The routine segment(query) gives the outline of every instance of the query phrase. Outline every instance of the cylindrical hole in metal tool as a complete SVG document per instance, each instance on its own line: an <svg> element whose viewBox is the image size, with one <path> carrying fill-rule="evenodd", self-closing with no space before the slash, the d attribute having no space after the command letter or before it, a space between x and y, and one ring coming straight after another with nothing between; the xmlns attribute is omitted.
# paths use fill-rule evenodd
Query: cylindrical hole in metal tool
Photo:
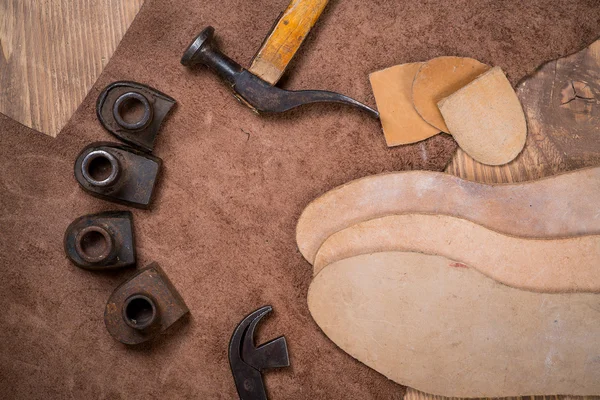
<svg viewBox="0 0 600 400"><path fill-rule="evenodd" d="M141 294L136 294L127 298L123 306L123 317L126 324L135 329L143 330L151 326L157 320L157 310L154 301L148 296Z"/></svg>
<svg viewBox="0 0 600 400"><path fill-rule="evenodd" d="M149 103L146 97L136 92L127 92L118 97L113 106L113 115L117 123L122 127L129 130L138 130L147 126L151 119L153 113Z"/></svg>
<svg viewBox="0 0 600 400"><path fill-rule="evenodd" d="M94 150L87 154L82 161L82 175L89 183L95 186L109 186L115 183L119 175L120 171L119 163L115 156L104 150Z"/></svg>
<svg viewBox="0 0 600 400"><path fill-rule="evenodd" d="M77 253L81 258L90 263L97 263L105 260L112 252L114 245L113 240L109 232L101 226L88 226L79 231L75 239L75 245Z"/></svg>

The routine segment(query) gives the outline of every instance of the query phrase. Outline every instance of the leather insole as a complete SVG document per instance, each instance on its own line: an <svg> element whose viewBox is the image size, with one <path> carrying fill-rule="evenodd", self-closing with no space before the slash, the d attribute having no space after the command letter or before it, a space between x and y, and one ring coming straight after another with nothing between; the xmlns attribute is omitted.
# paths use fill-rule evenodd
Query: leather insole
<svg viewBox="0 0 600 400"><path fill-rule="evenodd" d="M357 256L330 264L315 277L308 291L308 307L315 321L331 340L350 355L394 381L419 390L438 395L468 397L501 397L527 395L599 395L600 390L600 298L595 294L580 293L560 294L535 293L508 287L489 278L472 268L457 266L455 262L443 257L413 253L391 252Z"/></svg>
<svg viewBox="0 0 600 400"><path fill-rule="evenodd" d="M478 76L487 71L490 67L472 58L448 56L434 58L424 63L415 76L412 87L412 100L415 108L419 115L432 126L443 132L450 133L442 115L439 110L437 103L471 82Z"/></svg>
<svg viewBox="0 0 600 400"><path fill-rule="evenodd" d="M600 198L600 168L596 167L563 174L535 181L515 184L491 185L471 182L446 174L420 171L383 174L361 178L334 189L314 200L306 207L299 219L296 230L297 245L304 257L312 264L319 247L333 233L363 221L391 214L414 213L425 213L449 215L464 218L499 232L522 237L561 237L600 233L600 207L596 199Z"/></svg>
<svg viewBox="0 0 600 400"><path fill-rule="evenodd" d="M331 235L323 244L317 254L314 265L315 275L327 265L340 260L362 254L390 251L411 251L443 256L474 268L497 281L510 286L534 291L553 292L585 291L600 292L600 235L592 235L562 239L543 239L521 238L502 234L460 218L440 215L406 214L386 216L357 224Z"/></svg>
<svg viewBox="0 0 600 400"><path fill-rule="evenodd" d="M527 129L524 112L519 100L512 86L500 68L495 67L481 75L464 87L439 102L438 107L450 132L461 148L475 160L488 165L503 165L513 160L522 151L526 141Z"/></svg>

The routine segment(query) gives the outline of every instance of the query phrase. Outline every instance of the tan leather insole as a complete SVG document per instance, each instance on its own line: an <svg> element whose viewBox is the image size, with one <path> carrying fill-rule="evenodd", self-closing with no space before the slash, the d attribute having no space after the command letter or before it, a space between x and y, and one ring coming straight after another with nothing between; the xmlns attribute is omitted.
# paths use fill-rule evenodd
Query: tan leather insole
<svg viewBox="0 0 600 400"><path fill-rule="evenodd" d="M527 132L527 126L522 106L512 86L500 68L495 67L481 75L464 87L439 102L438 107L450 132L462 149L477 161L490 165L503 165L513 160L522 150L525 144Z"/></svg>
<svg viewBox="0 0 600 400"><path fill-rule="evenodd" d="M424 63L416 75L412 87L412 100L415 108L418 113L423 119L436 128L443 132L450 133L442 115L439 110L437 103L471 82L478 76L488 70L490 67L472 58L446 56L432 59Z"/></svg>
<svg viewBox="0 0 600 400"><path fill-rule="evenodd" d="M315 321L330 339L353 357L398 383L437 395L468 397L501 397L527 395L600 395L600 297L595 294L580 293L562 294L534 293L505 286L469 267L457 267L455 262L442 257L415 253L390 252L358 256L330 264L315 277L308 291L308 307Z"/></svg>
<svg viewBox="0 0 600 400"><path fill-rule="evenodd" d="M305 209L299 219L296 231L297 245L304 257L312 264L319 247L333 233L363 221L391 214L411 213L426 213L450 215L464 218L499 232L525 237L560 237L600 233L600 206L597 200L600 196L600 168L590 168L525 183L493 185L471 182L446 174L421 171L389 173L371 176L352 181L328 192L311 202Z"/></svg>
<svg viewBox="0 0 600 400"><path fill-rule="evenodd" d="M395 66L371 73L369 77L377 105L386 142L389 147L393 146L417 142L438 134L440 131L423 120L414 108L412 100L412 86L415 75L424 63L409 63Z"/></svg>
<svg viewBox="0 0 600 400"><path fill-rule="evenodd" d="M390 251L411 251L443 256L472 267L500 282L510 286L534 291L553 292L583 291L600 292L600 235L592 235L562 239L530 239L506 235L493 231L469 221L455 217L439 215L405 214L386 216L356 224L332 235L324 242L316 256L314 267L315 275L327 265L340 260L362 254Z"/></svg>

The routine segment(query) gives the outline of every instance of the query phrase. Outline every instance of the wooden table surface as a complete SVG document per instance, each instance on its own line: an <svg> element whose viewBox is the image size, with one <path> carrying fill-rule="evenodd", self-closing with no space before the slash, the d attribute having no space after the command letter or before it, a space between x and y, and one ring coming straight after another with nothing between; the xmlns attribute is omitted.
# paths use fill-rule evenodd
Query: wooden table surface
<svg viewBox="0 0 600 400"><path fill-rule="evenodd" d="M26 126L55 137L73 114L98 77L141 7L143 0L101 0L91 1L69 0L1 0L0 5L0 91L0 112L16 120Z"/></svg>
<svg viewBox="0 0 600 400"><path fill-rule="evenodd" d="M0 45L3 55L0 61L0 112L32 128L55 137L81 102L105 66L142 5L143 0L103 0L85 3L71 0L39 0L34 2L25 0L3 0L0 4ZM508 165L497 167L486 166L476 162L459 149L445 172L467 179L489 183L508 183L534 179L557 172L547 165L550 160L540 163L541 155L538 147L528 145L522 155ZM430 395L408 388L405 396L405 400L439 400L444 398ZM571 396L547 396L553 399L577 399ZM599 399L600 397L589 397L586 399Z"/></svg>
<svg viewBox="0 0 600 400"><path fill-rule="evenodd" d="M459 148L450 163L446 169L447 173L458 176L462 178L478 182L489 183L505 183L518 182L536 179L544 176L543 169L535 162L535 158L531 153L531 149L526 149L522 155L516 160L506 165L500 166L492 166L484 165L474 160Z"/></svg>

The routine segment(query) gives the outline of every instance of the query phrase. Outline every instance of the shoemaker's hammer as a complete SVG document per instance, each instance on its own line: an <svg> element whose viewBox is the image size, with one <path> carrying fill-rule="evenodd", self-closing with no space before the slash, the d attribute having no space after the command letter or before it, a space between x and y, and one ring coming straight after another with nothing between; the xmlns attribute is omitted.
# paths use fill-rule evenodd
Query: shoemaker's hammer
<svg viewBox="0 0 600 400"><path fill-rule="evenodd" d="M214 28L208 26L190 43L180 62L187 67L202 64L213 70L230 86L238 100L256 112L283 112L304 104L320 102L330 102L347 104L363 110L378 118L379 112L353 99L341 94L329 91L315 90L288 91L275 86L305 38L318 19L329 0L292 0L286 10L282 13L252 61L250 69L246 69L219 51L214 42Z"/></svg>

